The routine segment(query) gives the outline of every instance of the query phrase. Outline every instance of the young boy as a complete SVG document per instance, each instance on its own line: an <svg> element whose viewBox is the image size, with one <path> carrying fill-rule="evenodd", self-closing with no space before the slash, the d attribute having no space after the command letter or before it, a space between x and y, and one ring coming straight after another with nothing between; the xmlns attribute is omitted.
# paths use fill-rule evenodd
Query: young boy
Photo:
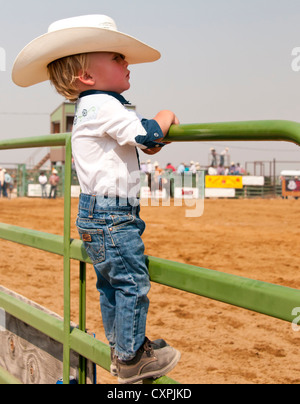
<svg viewBox="0 0 300 404"><path fill-rule="evenodd" d="M106 16L94 15L71 18L56 22L49 27L48 33L30 43L18 56L13 69L13 79L17 85L27 86L50 79L58 92L69 100L77 103L72 136L73 155L81 190L78 215L76 223L81 238L94 266L97 276L97 287L99 291L103 323L112 354L111 372L119 377L119 383L134 383L146 378L155 378L164 375L175 367L180 358L180 353L162 340L150 341L145 335L149 301L147 296L150 288L149 274L145 263L144 246L141 237L146 226L139 216L139 164L137 147L148 154L156 154L166 143L162 142L171 125L180 123L172 111L161 111L152 120L142 119L134 112L124 108L127 102L121 94L130 88L128 64L156 61L160 56L159 52L137 40L118 31L113 20Z"/></svg>

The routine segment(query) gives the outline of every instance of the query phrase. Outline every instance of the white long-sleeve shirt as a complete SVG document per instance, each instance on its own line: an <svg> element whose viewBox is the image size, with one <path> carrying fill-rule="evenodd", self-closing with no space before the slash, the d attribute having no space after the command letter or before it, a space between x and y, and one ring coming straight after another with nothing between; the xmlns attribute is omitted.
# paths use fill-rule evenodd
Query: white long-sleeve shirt
<svg viewBox="0 0 300 404"><path fill-rule="evenodd" d="M118 196L122 198L137 197L140 187L140 174L138 156L136 148L144 149L165 146L156 140L164 137L160 127L156 121L143 119L137 115L135 111L128 110L123 106L127 103L124 97L116 93L91 90L81 94L77 102L72 135L72 148L74 161L82 193L93 195L97 195L113 197Z"/></svg>

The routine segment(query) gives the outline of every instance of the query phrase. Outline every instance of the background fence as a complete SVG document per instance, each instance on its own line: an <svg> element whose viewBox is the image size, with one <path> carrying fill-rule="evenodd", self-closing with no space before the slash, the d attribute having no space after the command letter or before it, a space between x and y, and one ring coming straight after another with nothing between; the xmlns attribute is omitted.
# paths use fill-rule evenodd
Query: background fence
<svg viewBox="0 0 300 404"><path fill-rule="evenodd" d="M25 164L20 164L16 167L7 169L14 180L14 188L7 192L9 198L20 197L41 197L41 190L38 179L41 171L43 171L49 180L51 174L51 170L37 170L28 168ZM275 176L263 175L263 185L246 185L241 189L237 189L233 198L278 198L282 197L282 183L280 175ZM175 187L181 183L183 187L192 187L202 192L204 197L203 189L205 182L205 177L207 174L207 170L203 169L194 174L190 173L181 174L165 171L162 175L162 179L167 185L163 184L163 189L166 189L166 194L172 198L175 196ZM57 197L64 197L64 166L58 166L56 169L60 178L60 182L57 189ZM73 167L71 177L71 186L79 189L79 184L75 168ZM141 172L141 181L142 187L147 187L148 183L146 174ZM50 186L48 184L48 195ZM300 167L300 160L298 166Z"/></svg>

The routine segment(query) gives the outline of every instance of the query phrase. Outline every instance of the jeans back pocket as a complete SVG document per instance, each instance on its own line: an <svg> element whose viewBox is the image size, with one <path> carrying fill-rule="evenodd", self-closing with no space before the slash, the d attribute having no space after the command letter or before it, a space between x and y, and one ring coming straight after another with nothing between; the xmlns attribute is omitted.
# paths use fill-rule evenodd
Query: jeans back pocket
<svg viewBox="0 0 300 404"><path fill-rule="evenodd" d="M78 232L88 255L94 264L96 264L104 261L105 259L104 233L102 229L85 229L77 225Z"/></svg>

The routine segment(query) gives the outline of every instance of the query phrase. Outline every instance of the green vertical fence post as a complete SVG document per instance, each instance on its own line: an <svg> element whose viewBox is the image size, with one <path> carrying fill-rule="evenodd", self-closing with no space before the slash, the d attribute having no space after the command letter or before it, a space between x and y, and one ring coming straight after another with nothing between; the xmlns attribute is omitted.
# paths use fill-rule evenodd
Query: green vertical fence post
<svg viewBox="0 0 300 404"><path fill-rule="evenodd" d="M17 194L19 197L23 197L26 196L27 192L27 188L26 171L26 165L24 164L20 164L18 165L17 180Z"/></svg>
<svg viewBox="0 0 300 404"><path fill-rule="evenodd" d="M86 263L81 261L80 260L80 264L79 271L80 271L79 278L79 329L84 332L86 331ZM80 355L79 362L79 384L85 384L86 378L86 359Z"/></svg>
<svg viewBox="0 0 300 404"><path fill-rule="evenodd" d="M70 370L70 336L71 328L70 330L71 314L71 304L70 300L71 296L70 291L70 244L71 242L70 237L71 215L71 172L72 162L71 139L71 135L66 136L65 153L65 172L64 195L64 335L63 358L63 384L69 384Z"/></svg>

